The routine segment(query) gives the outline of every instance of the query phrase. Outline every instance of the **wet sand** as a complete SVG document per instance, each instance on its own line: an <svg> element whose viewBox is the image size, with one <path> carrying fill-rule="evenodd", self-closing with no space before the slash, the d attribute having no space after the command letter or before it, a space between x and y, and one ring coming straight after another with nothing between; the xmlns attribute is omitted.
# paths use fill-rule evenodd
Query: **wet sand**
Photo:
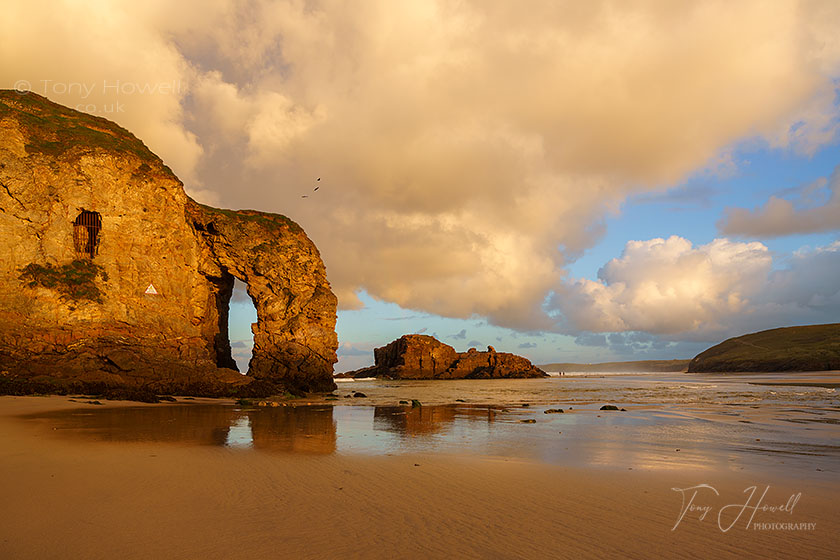
<svg viewBox="0 0 840 560"><path fill-rule="evenodd" d="M747 557L836 558L840 488L834 476L802 476L799 471L729 471L715 468L589 469L519 459L457 454L407 454L372 456L346 454L283 453L174 442L108 441L63 438L19 417L23 415L85 406L62 397L0 397L0 493L3 497L3 522L0 526L0 558L552 558ZM748 505L755 505L769 484L761 505L786 506L793 511L768 511L729 507L721 519L724 529L741 510L742 516L727 533L719 529L718 514L724 506L743 506L748 498L743 489L757 484L758 490ZM672 490L701 484L715 487L699 489L693 505L711 508L702 521L700 508L687 512L680 523L681 493ZM136 407L136 403L108 403L104 407Z"/></svg>

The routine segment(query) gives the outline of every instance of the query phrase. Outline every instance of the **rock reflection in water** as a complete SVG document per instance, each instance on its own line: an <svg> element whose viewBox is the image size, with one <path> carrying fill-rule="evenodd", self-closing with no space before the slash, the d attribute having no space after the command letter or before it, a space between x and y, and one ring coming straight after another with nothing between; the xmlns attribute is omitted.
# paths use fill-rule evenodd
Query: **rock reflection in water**
<svg viewBox="0 0 840 560"><path fill-rule="evenodd" d="M307 453L329 454L336 451L336 424L333 418L333 407L318 407L303 406L295 407L263 408L247 412L252 426L253 448L277 451L289 451Z"/></svg>
<svg viewBox="0 0 840 560"><path fill-rule="evenodd" d="M214 446L260 450L279 453L320 454L345 453L368 455L446 453L523 458L568 465L658 470L673 469L762 469L770 465L801 469L802 473L838 471L835 408L813 410L814 420L803 425L807 409L778 409L770 412L741 406L736 417L730 417L731 407L703 408L634 408L624 412L601 412L596 404L587 408L576 406L561 414L543 414L548 406L482 406L466 404L431 406L316 406L244 408L221 405L172 405L141 407L95 407L28 416L26 421L40 423L47 434L113 442L140 442Z"/></svg>
<svg viewBox="0 0 840 560"><path fill-rule="evenodd" d="M404 407L378 406L374 408L374 429L382 429L406 437L439 433L445 431L458 420L493 422L502 410L490 407L481 407L442 405L438 406Z"/></svg>
<svg viewBox="0 0 840 560"><path fill-rule="evenodd" d="M95 410L71 410L32 416L32 419L47 421L62 434L108 441L137 442L161 442L238 447L320 454L334 453L336 449L336 428L332 407L286 407L251 409L240 409L228 406L182 406L167 406L132 408L106 408Z"/></svg>

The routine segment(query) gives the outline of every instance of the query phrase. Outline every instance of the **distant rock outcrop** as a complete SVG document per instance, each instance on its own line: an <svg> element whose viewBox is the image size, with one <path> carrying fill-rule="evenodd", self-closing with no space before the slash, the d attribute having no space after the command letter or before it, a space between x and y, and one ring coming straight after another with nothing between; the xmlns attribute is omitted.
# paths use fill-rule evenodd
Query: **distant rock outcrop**
<svg viewBox="0 0 840 560"><path fill-rule="evenodd" d="M35 94L0 90L0 234L3 246L0 262L0 384L17 391L32 386L60 391L64 387L142 387L156 392L232 393L239 387L260 385L297 392L333 389L332 368L336 360L336 298L331 291L318 249L295 222L283 216L253 211L227 211L201 205L188 198L179 179L140 140L112 122L63 107ZM247 376L236 373L228 335L228 308L235 277L245 281L257 311L253 356Z"/></svg>
<svg viewBox="0 0 840 560"><path fill-rule="evenodd" d="M468 352L458 353L452 347L426 335L406 335L385 346L374 350L375 365L370 367L343 374L342 377L381 377L391 379L456 379L529 378L546 377L547 374L535 366L527 359L513 354L496 352L492 347L488 347L488 351L481 352L471 348Z"/></svg>
<svg viewBox="0 0 840 560"><path fill-rule="evenodd" d="M771 372L840 370L840 323L791 327L768 330L729 339L699 354L689 363L688 372Z"/></svg>

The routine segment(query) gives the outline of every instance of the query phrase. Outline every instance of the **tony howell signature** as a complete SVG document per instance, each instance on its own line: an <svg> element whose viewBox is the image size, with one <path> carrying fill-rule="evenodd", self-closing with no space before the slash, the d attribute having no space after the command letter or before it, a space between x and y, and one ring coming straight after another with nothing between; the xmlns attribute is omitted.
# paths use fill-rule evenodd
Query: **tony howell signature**
<svg viewBox="0 0 840 560"><path fill-rule="evenodd" d="M753 485L745 489L743 493L748 495L745 501L727 504L717 507L717 526L723 532L729 532L742 517L746 519L746 529L763 530L814 530L817 523L810 523L753 521L759 512L765 514L779 514L792 515L795 507L801 498L801 492L790 495L786 502L771 502L765 500L771 486L766 486L758 498L754 501L758 491L758 485ZM676 530L688 513L697 514L701 522L716 508L705 501L713 493L715 497L720 497L719 491L709 484L701 484L685 488L671 488L682 495L682 504L679 515L672 531Z"/></svg>

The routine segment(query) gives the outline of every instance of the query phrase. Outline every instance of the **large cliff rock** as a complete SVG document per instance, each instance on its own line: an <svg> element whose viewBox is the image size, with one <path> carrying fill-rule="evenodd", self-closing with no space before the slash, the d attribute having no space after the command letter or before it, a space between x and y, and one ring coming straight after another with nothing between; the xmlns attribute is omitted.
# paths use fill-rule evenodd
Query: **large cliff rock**
<svg viewBox="0 0 840 560"><path fill-rule="evenodd" d="M226 211L198 205L185 194L181 182L141 141L112 122L63 107L35 94L0 91L0 235L4 239L0 266L0 378L21 382L145 387L160 392L190 392L231 393L259 378L263 385L297 391L331 389L337 342L335 331L336 306L318 250L296 223L282 216L252 211ZM236 372L227 332L227 312L235 276L246 282L257 311L254 352L247 377Z"/></svg>
<svg viewBox="0 0 840 560"><path fill-rule="evenodd" d="M468 352L458 353L451 347L428 335L405 335L383 347L374 349L375 365L343 375L350 377L382 377L392 379L445 379L524 378L547 377L546 373L536 367L527 359L514 354L497 352L490 346L484 353L472 349Z"/></svg>

